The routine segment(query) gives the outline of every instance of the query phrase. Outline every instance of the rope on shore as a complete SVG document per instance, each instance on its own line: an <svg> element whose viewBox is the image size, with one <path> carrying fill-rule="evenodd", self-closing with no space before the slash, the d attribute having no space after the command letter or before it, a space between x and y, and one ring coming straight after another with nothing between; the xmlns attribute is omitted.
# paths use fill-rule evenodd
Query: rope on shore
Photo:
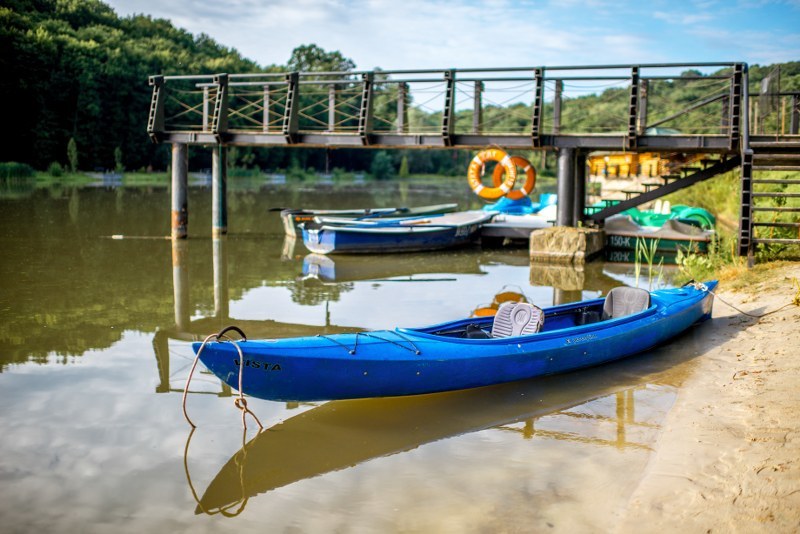
<svg viewBox="0 0 800 534"><path fill-rule="evenodd" d="M797 279L794 279L794 284L798 290L798 294L794 297L793 301L786 304L774 310L769 311L762 314L753 314L743 310L732 304L721 297L702 283L692 280L683 285L685 286L690 286L698 290L705 291L711 294L725 304L737 311L749 317L759 319L778 312L792 305L800 306L800 286L798 283Z"/></svg>
<svg viewBox="0 0 800 534"><path fill-rule="evenodd" d="M186 408L186 402L190 384L193 374L202 352L206 346L212 339L218 342L227 341L233 344L239 354L238 395L234 400L234 404L241 412L243 429L247 430L246 416L250 414L258 425L260 430L264 428L257 416L247 407L247 402L244 396L243 387L243 381L244 357L241 349L238 343L225 334L232 330L238 333L244 342L247 338L242 331L237 327L233 326L229 326L215 334L211 334L205 338L197 352L190 370L183 393L182 402L183 415L192 428L196 428L196 426L190 418Z"/></svg>

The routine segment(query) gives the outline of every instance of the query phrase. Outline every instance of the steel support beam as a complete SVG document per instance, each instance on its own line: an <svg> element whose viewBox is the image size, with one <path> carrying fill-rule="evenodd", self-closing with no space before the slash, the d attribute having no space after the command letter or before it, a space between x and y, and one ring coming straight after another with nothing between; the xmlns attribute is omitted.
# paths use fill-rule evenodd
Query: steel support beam
<svg viewBox="0 0 800 534"><path fill-rule="evenodd" d="M210 130L218 144L223 142L228 129L228 74L219 74L214 76L213 81L217 88L216 97L214 103L213 113L211 117Z"/></svg>
<svg viewBox="0 0 800 534"><path fill-rule="evenodd" d="M149 77L149 85L153 87L147 127L147 132L152 142L157 143L163 140L162 136L165 131L165 118L164 113L165 91L164 77L159 75Z"/></svg>
<svg viewBox="0 0 800 534"><path fill-rule="evenodd" d="M656 199L668 194L713 177L717 175L735 169L739 164L741 159L738 155L681 179L673 181L665 185L603 209L589 216L588 219L598 222L631 208Z"/></svg>
<svg viewBox="0 0 800 534"><path fill-rule="evenodd" d="M441 131L444 146L452 146L453 142L452 138L455 128L455 115L456 87L455 70L449 70L444 72L444 77L446 85L445 95L445 99L443 107Z"/></svg>
<svg viewBox="0 0 800 534"><path fill-rule="evenodd" d="M796 94L792 96L791 112L790 129L789 133L793 135L797 135L800 131L800 95Z"/></svg>
<svg viewBox="0 0 800 534"><path fill-rule="evenodd" d="M563 148L558 151L557 186L558 202L556 224L559 226L575 226L576 222L574 210L575 196L575 184L576 180L575 171L575 150L570 148Z"/></svg>
<svg viewBox="0 0 800 534"><path fill-rule="evenodd" d="M626 150L636 150L638 145L637 141L638 135L637 126L639 102L639 68L635 65L631 70L629 102L628 119L628 129L626 141Z"/></svg>
<svg viewBox="0 0 800 534"><path fill-rule="evenodd" d="M544 146L542 139L542 116L544 108L544 69L534 69L534 80L535 84L532 111L531 136L531 147L538 148Z"/></svg>
<svg viewBox="0 0 800 534"><path fill-rule="evenodd" d="M172 239L183 239L187 237L188 232L188 146L183 143L174 143L172 147L171 182L171 235Z"/></svg>
<svg viewBox="0 0 800 534"><path fill-rule="evenodd" d="M285 80L287 84L287 91L281 132L286 144L292 144L296 143L299 126L298 103L299 97L298 93L299 89L299 73L293 72L287 74Z"/></svg>
<svg viewBox="0 0 800 534"><path fill-rule="evenodd" d="M367 146L371 145L371 138L373 127L373 103L374 81L374 75L371 71L362 75L362 90L361 103L359 112L358 133L362 146Z"/></svg>
<svg viewBox="0 0 800 534"><path fill-rule="evenodd" d="M740 212L739 223L738 252L739 256L744 256L751 257L753 244L753 220L752 216L753 200L753 185L752 181L753 163L753 154L750 149L743 154L740 170Z"/></svg>

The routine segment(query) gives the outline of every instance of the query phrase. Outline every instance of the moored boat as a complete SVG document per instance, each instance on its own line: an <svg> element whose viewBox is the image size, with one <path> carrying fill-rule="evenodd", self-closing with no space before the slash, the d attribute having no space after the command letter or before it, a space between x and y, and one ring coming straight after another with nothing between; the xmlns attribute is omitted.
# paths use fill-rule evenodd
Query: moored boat
<svg viewBox="0 0 800 534"><path fill-rule="evenodd" d="M715 282L650 292L636 288L621 287L612 289L607 297L551 307L543 310L526 303L503 303L495 317L468 318L422 328L411 328L285 339L238 342L243 358L232 342L195 343L194 349L205 366L223 381L238 389L240 378L243 393L264 399L298 401L410 395L471 388L575 370L627 357L665 342L695 324L711 317Z"/></svg>
<svg viewBox="0 0 800 534"><path fill-rule="evenodd" d="M316 216L335 217L347 219L356 219L363 218L372 219L388 217L408 217L430 215L454 212L459 206L455 203L442 204L413 207L396 207L352 209L282 209L280 213L286 235L295 236L299 234L298 229L301 224L313 221Z"/></svg>
<svg viewBox="0 0 800 534"><path fill-rule="evenodd" d="M661 227L653 227L643 226L637 223L629 215L620 215L607 218L605 224L606 244L609 249L636 250L637 240L643 240L646 248L653 246L659 251L676 253L680 249L703 253L707 252L709 244L715 234L712 230L704 230L694 225L684 223L674 219L666 220Z"/></svg>
<svg viewBox="0 0 800 534"><path fill-rule="evenodd" d="M491 219L493 214L480 211L465 211L424 217L410 217L383 220L379 219L361 220L349 222L340 220L316 219L321 223L303 223L302 228L304 245L311 252L320 254L339 253L386 253L435 250L463 246L471 242L476 236L482 224Z"/></svg>

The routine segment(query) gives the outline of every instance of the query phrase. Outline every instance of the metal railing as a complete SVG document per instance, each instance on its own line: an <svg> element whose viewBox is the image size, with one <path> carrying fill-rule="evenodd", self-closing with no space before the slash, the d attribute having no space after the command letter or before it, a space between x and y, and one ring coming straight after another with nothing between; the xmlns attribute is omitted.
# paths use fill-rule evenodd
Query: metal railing
<svg viewBox="0 0 800 534"><path fill-rule="evenodd" d="M210 144L333 146L440 147L472 148L495 144L508 147L539 148L557 147L628 150L681 150L729 152L738 151L744 116L742 76L746 76L746 64L725 62L721 63L610 65L326 72L292 72L151 76L152 98L147 130L153 141ZM675 92L680 92L683 109L674 110Z"/></svg>

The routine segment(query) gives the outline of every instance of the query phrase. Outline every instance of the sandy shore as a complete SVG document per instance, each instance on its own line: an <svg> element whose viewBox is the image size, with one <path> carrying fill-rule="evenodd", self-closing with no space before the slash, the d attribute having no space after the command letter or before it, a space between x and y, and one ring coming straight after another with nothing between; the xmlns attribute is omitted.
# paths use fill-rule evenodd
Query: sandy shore
<svg viewBox="0 0 800 534"><path fill-rule="evenodd" d="M697 358L698 365L680 391L646 471L623 514L619 532L800 532L800 308L794 305L760 319L749 318L716 299L705 352ZM717 292L721 298L748 312L763 313L790 303L797 292L792 285L792 278L800 278L800 264L795 263L772 269L764 280L742 292L731 292L722 285Z"/></svg>

